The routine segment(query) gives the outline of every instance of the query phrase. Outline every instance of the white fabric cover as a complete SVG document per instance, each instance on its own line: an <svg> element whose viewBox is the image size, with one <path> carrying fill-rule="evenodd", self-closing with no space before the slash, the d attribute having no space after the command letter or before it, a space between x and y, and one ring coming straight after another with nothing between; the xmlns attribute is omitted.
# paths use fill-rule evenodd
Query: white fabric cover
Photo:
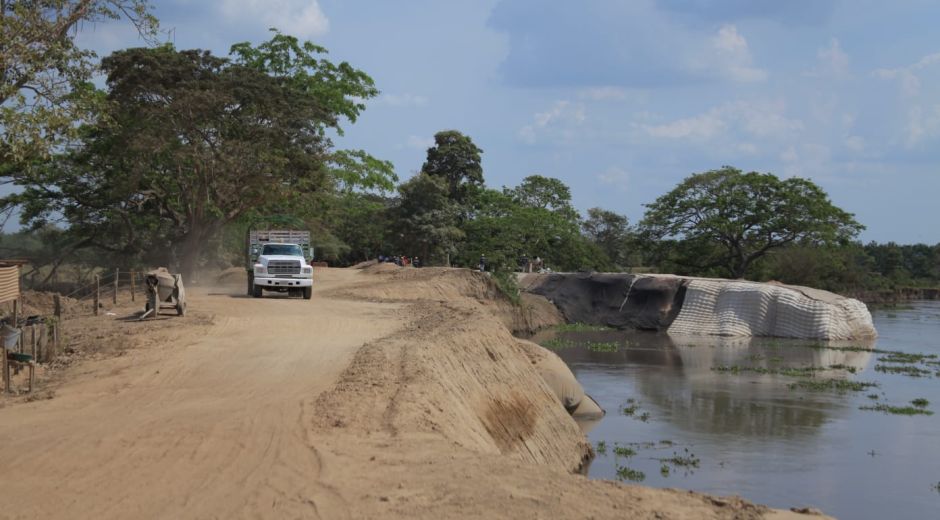
<svg viewBox="0 0 940 520"><path fill-rule="evenodd" d="M693 279L689 283L680 313L668 329L668 333L731 336L767 336L791 338L830 340L849 340L875 337L876 333L867 307L860 301L828 293L821 297L811 297L807 291L780 285L724 280Z"/></svg>

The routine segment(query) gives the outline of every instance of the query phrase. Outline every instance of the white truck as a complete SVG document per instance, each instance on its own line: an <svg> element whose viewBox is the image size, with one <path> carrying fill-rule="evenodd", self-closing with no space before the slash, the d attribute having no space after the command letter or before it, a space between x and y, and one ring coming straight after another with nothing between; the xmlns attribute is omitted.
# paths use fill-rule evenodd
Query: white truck
<svg viewBox="0 0 940 520"><path fill-rule="evenodd" d="M298 230L249 230L246 241L246 266L248 277L248 295L258 298L266 291L287 292L289 296L301 296L305 299L310 299L312 295L313 275L313 268L309 263L313 257L313 249L310 244L310 232Z"/></svg>

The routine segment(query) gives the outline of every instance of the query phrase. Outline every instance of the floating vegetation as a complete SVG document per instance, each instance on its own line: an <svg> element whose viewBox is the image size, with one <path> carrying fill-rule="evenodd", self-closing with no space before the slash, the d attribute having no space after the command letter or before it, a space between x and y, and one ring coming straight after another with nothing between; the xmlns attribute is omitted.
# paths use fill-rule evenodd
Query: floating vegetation
<svg viewBox="0 0 940 520"><path fill-rule="evenodd" d="M683 454L679 454L674 452L671 458L657 459L664 463L672 464L673 466L687 468L698 468L700 464L700 459L686 448Z"/></svg>
<svg viewBox="0 0 940 520"><path fill-rule="evenodd" d="M616 475L618 480L622 481L627 480L633 482L641 482L645 480L645 474L641 471L630 468L626 466L619 466L619 464L616 468Z"/></svg>
<svg viewBox="0 0 940 520"><path fill-rule="evenodd" d="M913 365L883 365L879 364L874 367L877 372L905 375L911 377L921 377L930 376L931 371L923 369Z"/></svg>
<svg viewBox="0 0 940 520"><path fill-rule="evenodd" d="M863 406L858 409L862 410L877 411L888 414L899 415L933 415L932 411L917 407L909 406L899 407L880 403L873 406Z"/></svg>
<svg viewBox="0 0 940 520"><path fill-rule="evenodd" d="M660 442L659 440L659 444L663 446L673 446L674 444L674 442L670 440L661 440Z"/></svg>
<svg viewBox="0 0 940 520"><path fill-rule="evenodd" d="M665 478L669 477L670 473L670 469L668 465L666 464L662 464L660 468L660 474Z"/></svg>
<svg viewBox="0 0 940 520"><path fill-rule="evenodd" d="M940 482L937 482L939 483L933 485L931 488L939 493L940 493Z"/></svg>
<svg viewBox="0 0 940 520"><path fill-rule="evenodd" d="M616 352L619 348L619 344L615 342L596 342L590 341L583 344L589 350L596 352Z"/></svg>
<svg viewBox="0 0 940 520"><path fill-rule="evenodd" d="M840 379L808 379L795 382L788 385L791 390L798 389L802 389L810 391L823 391L834 390L840 392L848 392L846 391L858 392L863 391L868 388L878 387L878 383L874 382L855 381Z"/></svg>
<svg viewBox="0 0 940 520"><path fill-rule="evenodd" d="M606 331L613 330L612 328L601 325L595 325L577 322L579 323L571 323L561 324L555 327L555 330L559 332L583 332Z"/></svg>
<svg viewBox="0 0 940 520"><path fill-rule="evenodd" d="M639 410L639 406L636 400L632 398L629 398L625 406L622 406L620 410L621 414L628 416L632 416Z"/></svg>
<svg viewBox="0 0 940 520"><path fill-rule="evenodd" d="M724 373L738 374L746 372L767 375L780 375L790 377L811 377L817 372L831 370L845 370L852 373L856 373L856 368L840 364L829 366L787 367L772 367L746 366L733 365L731 366L718 366L712 367L713 371Z"/></svg>
<svg viewBox="0 0 940 520"><path fill-rule="evenodd" d="M632 398L627 400L625 405L621 406L620 411L622 415L633 417L646 423L651 418L651 414L645 411L639 414L640 406L636 399Z"/></svg>
<svg viewBox="0 0 940 520"><path fill-rule="evenodd" d="M541 343L541 346L553 350L560 350L577 347L577 343L573 341L564 338L556 337L547 340Z"/></svg>
<svg viewBox="0 0 940 520"><path fill-rule="evenodd" d="M916 354L900 352L892 352L889 354L878 358L878 361L884 363L907 363L909 364L921 362L925 362L929 359L937 359L937 354Z"/></svg>
<svg viewBox="0 0 940 520"><path fill-rule="evenodd" d="M602 455L606 455L607 451L607 446L605 441L601 440L596 443L596 447L595 450L597 454Z"/></svg>
<svg viewBox="0 0 940 520"><path fill-rule="evenodd" d="M853 374L857 373L857 367L843 364L833 364L828 367L829 369L834 370L843 370Z"/></svg>
<svg viewBox="0 0 940 520"><path fill-rule="evenodd" d="M866 396L870 399L874 400L878 400L879 399L879 395L877 394L869 394Z"/></svg>
<svg viewBox="0 0 940 520"><path fill-rule="evenodd" d="M637 452L633 449L625 446L615 445L613 449L613 452L615 456L627 458L634 456Z"/></svg>
<svg viewBox="0 0 940 520"><path fill-rule="evenodd" d="M913 406L921 408L924 408L929 405L929 401L927 399L923 398L919 398L915 399L910 402Z"/></svg>

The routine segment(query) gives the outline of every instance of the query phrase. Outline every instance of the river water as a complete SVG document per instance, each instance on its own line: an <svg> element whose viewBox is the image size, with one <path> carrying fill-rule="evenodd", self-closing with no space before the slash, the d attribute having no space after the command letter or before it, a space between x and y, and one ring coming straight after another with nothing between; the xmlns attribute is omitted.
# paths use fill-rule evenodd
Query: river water
<svg viewBox="0 0 940 520"><path fill-rule="evenodd" d="M589 468L589 477L639 482L649 486L689 489L719 495L736 495L774 507L810 506L844 519L940 519L940 357L927 357L909 364L883 360L887 354L851 350L860 343L836 344L764 338L740 339L688 337L676 338L654 333L614 331L554 332L532 338L553 349L567 362L585 389L608 413L597 423L584 425L599 454ZM916 302L907 306L872 311L879 335L874 349L940 356L940 302ZM832 379L877 383L859 392L793 386ZM933 411L933 415L901 415L861 409L879 404ZM917 369L921 377L876 371L876 365ZM835 365L847 368L791 373L786 368L829 367ZM928 399L928 406L911 406L911 400Z"/></svg>

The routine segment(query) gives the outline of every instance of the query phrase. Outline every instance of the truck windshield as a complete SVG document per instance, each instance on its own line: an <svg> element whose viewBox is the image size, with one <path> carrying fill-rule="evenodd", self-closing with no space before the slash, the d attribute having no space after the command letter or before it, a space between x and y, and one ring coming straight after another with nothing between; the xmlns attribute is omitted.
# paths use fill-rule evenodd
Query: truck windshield
<svg viewBox="0 0 940 520"><path fill-rule="evenodd" d="M298 245L292 244L265 244L262 249L261 254L264 255L273 255L296 256L303 256L302 248Z"/></svg>

